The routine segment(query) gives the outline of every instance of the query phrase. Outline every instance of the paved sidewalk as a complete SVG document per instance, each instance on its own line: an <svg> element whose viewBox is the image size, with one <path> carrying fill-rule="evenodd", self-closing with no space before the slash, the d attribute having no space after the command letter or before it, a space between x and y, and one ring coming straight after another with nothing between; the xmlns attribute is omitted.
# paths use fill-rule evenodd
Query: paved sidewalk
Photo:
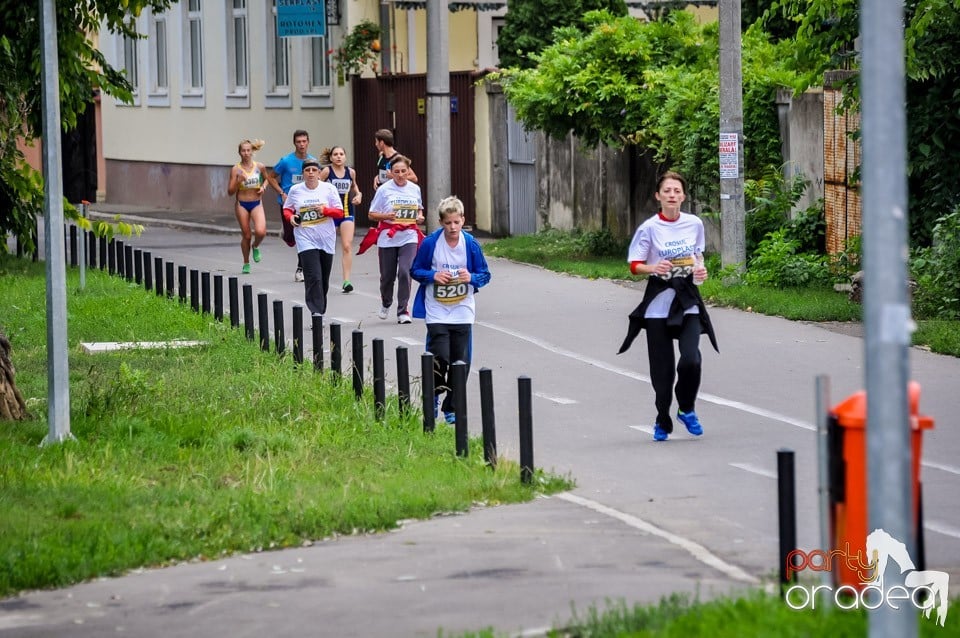
<svg viewBox="0 0 960 638"><path fill-rule="evenodd" d="M501 635L537 636L570 620L573 607L582 614L592 605L604 607L607 600L654 601L671 592L687 592L705 597L733 592L745 584L697 560L681 547L578 504L553 496L529 504L477 509L467 514L406 523L399 531L326 540L308 547L248 554L215 561L186 564L163 569L140 570L121 578L104 579L56 591L30 593L0 603L0 637L70 636L74 638L97 638L110 635L174 638L179 636L280 637L322 636L327 637L418 636L456 635L493 626Z"/></svg>

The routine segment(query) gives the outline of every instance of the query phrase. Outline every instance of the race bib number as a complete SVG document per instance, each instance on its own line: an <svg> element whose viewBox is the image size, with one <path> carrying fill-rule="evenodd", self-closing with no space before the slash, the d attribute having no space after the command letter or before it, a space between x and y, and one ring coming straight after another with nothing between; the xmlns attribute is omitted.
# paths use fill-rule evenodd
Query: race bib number
<svg viewBox="0 0 960 638"><path fill-rule="evenodd" d="M692 274L695 265L693 255L675 257L670 260L672 264L672 268L670 272L662 275L657 275L662 279L667 280L678 277L685 277Z"/></svg>
<svg viewBox="0 0 960 638"><path fill-rule="evenodd" d="M469 283L460 282L445 284L434 284L434 296L437 301L444 304L454 304L459 302L467 297Z"/></svg>
<svg viewBox="0 0 960 638"><path fill-rule="evenodd" d="M302 182L303 178L302 174L292 175L292 184L297 184Z"/></svg>
<svg viewBox="0 0 960 638"><path fill-rule="evenodd" d="M242 184L242 189L247 190L259 189L261 183L259 175L255 175L251 176L246 176Z"/></svg>
<svg viewBox="0 0 960 638"><path fill-rule="evenodd" d="M398 204L394 206L395 219L395 223L408 224L415 224L418 216L419 207L415 205L410 205Z"/></svg>
<svg viewBox="0 0 960 638"><path fill-rule="evenodd" d="M310 207L302 207L299 211L301 226L312 226L329 221L329 218L326 217L319 212Z"/></svg>

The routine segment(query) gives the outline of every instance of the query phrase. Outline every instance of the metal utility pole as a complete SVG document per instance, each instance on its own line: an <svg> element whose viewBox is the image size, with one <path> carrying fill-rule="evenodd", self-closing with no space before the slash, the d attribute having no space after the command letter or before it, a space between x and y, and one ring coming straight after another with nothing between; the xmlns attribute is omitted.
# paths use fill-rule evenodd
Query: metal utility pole
<svg viewBox="0 0 960 638"><path fill-rule="evenodd" d="M903 0L863 0L860 4L861 55L863 218L865 359L867 399L868 530L880 528L906 544L912 556L916 556L912 504L910 423L907 393L911 314L907 291L907 182ZM868 613L870 638L915 638L917 634L917 610L910 604L903 604L897 611L883 604Z"/></svg>
<svg viewBox="0 0 960 638"><path fill-rule="evenodd" d="M42 96L43 124L43 171L45 186L45 215L44 222L46 278L46 300L49 431L44 443L57 443L72 437L70 430L70 417L68 351L66 321L66 284L64 235L62 231L64 220L61 157L61 127L59 89L58 51L55 0L40 0L41 57L43 73Z"/></svg>
<svg viewBox="0 0 960 638"><path fill-rule="evenodd" d="M428 188L425 206L428 232L436 229L440 226L435 212L440 200L451 194L450 101L448 25L448 11L447 0L427 0L427 95L426 99Z"/></svg>
<svg viewBox="0 0 960 638"><path fill-rule="evenodd" d="M743 116L741 50L741 0L719 0L720 87L720 135L719 144L722 241L721 254L723 266L737 265L743 267L746 261L745 238L745 209L743 189Z"/></svg>

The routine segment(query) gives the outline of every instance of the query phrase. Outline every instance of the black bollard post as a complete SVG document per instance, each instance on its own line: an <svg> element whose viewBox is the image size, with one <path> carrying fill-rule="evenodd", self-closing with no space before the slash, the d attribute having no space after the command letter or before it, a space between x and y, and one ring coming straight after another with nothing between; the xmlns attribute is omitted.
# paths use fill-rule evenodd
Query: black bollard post
<svg viewBox="0 0 960 638"><path fill-rule="evenodd" d="M293 334L293 353L294 365L299 366L303 361L303 306L298 305L294 305L292 314L293 320L292 326Z"/></svg>
<svg viewBox="0 0 960 638"><path fill-rule="evenodd" d="M200 274L201 280L201 300L202 304L201 306L202 314L209 315L211 311L211 286L210 271L204 271Z"/></svg>
<svg viewBox="0 0 960 638"><path fill-rule="evenodd" d="M220 274L216 274L213 281L214 285L214 317L216 321L221 322L223 321L224 314L223 309L223 276Z"/></svg>
<svg viewBox="0 0 960 638"><path fill-rule="evenodd" d="M185 303L187 298L187 267L182 265L178 267L178 296L181 303Z"/></svg>
<svg viewBox="0 0 960 638"><path fill-rule="evenodd" d="M152 291L153 287L152 266L152 255L150 251L145 251L142 253L143 261L143 267L144 287L147 292Z"/></svg>
<svg viewBox="0 0 960 638"><path fill-rule="evenodd" d="M456 455L464 457L468 456L467 398L466 396L467 366L464 361L457 361L451 364L450 372L455 418L455 426Z"/></svg>
<svg viewBox="0 0 960 638"><path fill-rule="evenodd" d="M155 292L156 296L163 296L164 292L164 276L163 261L162 257L154 257L155 283Z"/></svg>
<svg viewBox="0 0 960 638"><path fill-rule="evenodd" d="M125 275L125 279L129 282L134 281L134 250L132 246L127 245L124 250L125 252L124 257L125 267L124 265Z"/></svg>
<svg viewBox="0 0 960 638"><path fill-rule="evenodd" d="M352 333L352 367L353 387L356 399L361 400L363 391L363 332L355 329Z"/></svg>
<svg viewBox="0 0 960 638"><path fill-rule="evenodd" d="M251 341L254 339L254 322L253 305L252 288L250 284L243 284L243 313L246 338Z"/></svg>
<svg viewBox="0 0 960 638"><path fill-rule="evenodd" d="M398 346L396 350L397 364L398 404L399 414L404 415L409 411L410 401L410 385L408 355L406 346Z"/></svg>
<svg viewBox="0 0 960 638"><path fill-rule="evenodd" d="M492 468L496 467L497 459L494 402L492 371L484 367L479 370L483 449L485 462Z"/></svg>
<svg viewBox="0 0 960 638"><path fill-rule="evenodd" d="M793 558L790 553L797 549L796 536L796 516L794 462L794 451L780 448L777 452L779 543L779 570L782 596L787 584L796 580L796 574L795 565L791 564L788 569L788 556L792 564Z"/></svg>
<svg viewBox="0 0 960 638"><path fill-rule="evenodd" d="M134 249L133 255L134 263L134 281L137 285L141 285L143 281L142 260L142 251L139 249Z"/></svg>
<svg viewBox="0 0 960 638"><path fill-rule="evenodd" d="M372 340L373 360L373 378L375 409L375 418L379 421L383 421L385 414L386 401L385 394L385 377L384 344L382 338L375 338Z"/></svg>
<svg viewBox="0 0 960 638"><path fill-rule="evenodd" d="M278 299L273 301L274 338L275 348L277 355L282 356L285 350L285 333L284 328L283 305L283 301Z"/></svg>
<svg viewBox="0 0 960 638"><path fill-rule="evenodd" d="M174 297L174 272L175 268L173 262L166 261L164 265L165 269L166 298L171 299Z"/></svg>
<svg viewBox="0 0 960 638"><path fill-rule="evenodd" d="M518 377L519 438L520 450L521 482L527 484L532 482L534 470L533 438L532 401L532 387L530 378L526 376Z"/></svg>
<svg viewBox="0 0 960 638"><path fill-rule="evenodd" d="M269 328L268 305L268 297L267 293L258 293L258 311L259 323L260 345L262 351L269 352Z"/></svg>
<svg viewBox="0 0 960 638"><path fill-rule="evenodd" d="M94 232L92 230L86 234L88 240L87 251L87 264L90 269L95 268L97 263L97 238ZM19 249L19 241L18 243L18 251Z"/></svg>
<svg viewBox="0 0 960 638"><path fill-rule="evenodd" d="M117 240L116 245L116 270L119 277L125 278L125 257L126 247L125 242Z"/></svg>
<svg viewBox="0 0 960 638"><path fill-rule="evenodd" d="M69 225L69 246L70 258L69 260L70 266L76 267L78 264L77 254L78 255L77 227L74 225Z"/></svg>
<svg viewBox="0 0 960 638"><path fill-rule="evenodd" d="M108 242L107 247L108 266L107 270L109 275L116 275L116 257L117 243L112 237Z"/></svg>
<svg viewBox="0 0 960 638"><path fill-rule="evenodd" d="M311 316L312 326L313 369L318 372L322 370L324 365L323 346L323 316L319 314L314 314Z"/></svg>
<svg viewBox="0 0 960 638"><path fill-rule="evenodd" d="M99 266L100 270L105 270L107 267L108 249L108 245L106 236L101 236L99 239L99 248L98 252L99 262Z"/></svg>
<svg viewBox="0 0 960 638"><path fill-rule="evenodd" d="M238 280L236 276L232 276L228 278L228 292L229 302L230 324L233 329L239 326L239 303Z"/></svg>
<svg viewBox="0 0 960 638"><path fill-rule="evenodd" d="M190 269L190 297L191 309L196 312L200 311L199 288L199 271L195 269Z"/></svg>
<svg viewBox="0 0 960 638"><path fill-rule="evenodd" d="M423 425L423 431L426 433L434 431L436 414L435 405L434 362L434 358L431 353L426 352L421 355L421 375L422 397Z"/></svg>
<svg viewBox="0 0 960 638"><path fill-rule="evenodd" d="M332 323L330 327L330 341L331 363L331 369L335 376L338 381L342 374L342 348L341 325L337 323Z"/></svg>

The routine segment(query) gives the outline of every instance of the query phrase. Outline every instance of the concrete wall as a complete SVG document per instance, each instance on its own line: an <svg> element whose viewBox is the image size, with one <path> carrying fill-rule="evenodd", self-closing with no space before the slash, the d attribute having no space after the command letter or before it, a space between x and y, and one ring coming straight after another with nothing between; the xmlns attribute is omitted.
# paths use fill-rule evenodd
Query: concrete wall
<svg viewBox="0 0 960 638"><path fill-rule="evenodd" d="M508 111L507 102L500 85L487 82L484 86L484 90L475 91L478 96L482 95L486 96L489 122L489 166L491 219L490 232L495 236L502 237L510 234L507 125ZM476 169L481 170L479 160ZM479 106L476 112L480 112Z"/></svg>
<svg viewBox="0 0 960 638"><path fill-rule="evenodd" d="M795 207L795 212L805 209L824 197L824 98L822 89L811 89L798 96L794 96L790 90L781 90L777 96L777 101L785 176L790 178L801 173L810 183L804 194Z"/></svg>

